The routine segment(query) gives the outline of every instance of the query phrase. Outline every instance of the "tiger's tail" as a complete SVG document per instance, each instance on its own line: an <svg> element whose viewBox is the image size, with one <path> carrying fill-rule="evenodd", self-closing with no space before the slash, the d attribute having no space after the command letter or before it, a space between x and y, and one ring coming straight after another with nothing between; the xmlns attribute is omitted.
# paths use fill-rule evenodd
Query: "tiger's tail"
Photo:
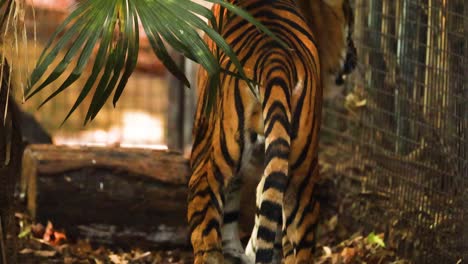
<svg viewBox="0 0 468 264"><path fill-rule="evenodd" d="M263 177L257 188L257 211L255 229L256 234L252 245L255 253L255 263L272 263L274 252L275 237L282 224L283 206L283 199L288 181L289 158L291 137L290 133L291 129L291 86L288 69L281 60L272 59L264 69L265 80L264 84L260 89L260 95L262 99L262 109L264 125L265 147L265 168Z"/></svg>

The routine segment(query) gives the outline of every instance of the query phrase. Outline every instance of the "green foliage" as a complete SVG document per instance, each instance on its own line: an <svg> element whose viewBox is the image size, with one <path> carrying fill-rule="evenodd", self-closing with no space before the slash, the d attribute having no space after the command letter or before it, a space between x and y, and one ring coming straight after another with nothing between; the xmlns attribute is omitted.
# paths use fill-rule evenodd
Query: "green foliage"
<svg viewBox="0 0 468 264"><path fill-rule="evenodd" d="M385 248L385 243L381 237L377 235L373 232L372 232L367 236L367 240L370 245L375 244L383 248Z"/></svg>
<svg viewBox="0 0 468 264"><path fill-rule="evenodd" d="M21 238L19 239L27 237L31 235L31 227L29 226L23 230L18 234L18 238Z"/></svg>
<svg viewBox="0 0 468 264"><path fill-rule="evenodd" d="M28 99L39 92L62 75L72 62L77 61L73 70L62 84L43 102L41 106L72 85L82 74L89 62L95 48L99 46L92 71L74 104L64 121L71 115L95 86L96 86L85 120L85 124L94 119L113 92L113 105L117 103L131 74L135 70L139 49L139 21L143 28L154 52L170 72L186 85L190 85L183 72L170 56L166 45L204 67L208 73L212 88L210 98L215 94L219 83L219 76L222 71L217 58L210 50L196 30L199 29L206 33L231 60L238 70L233 75L246 80L252 88L252 82L246 77L241 65L232 49L217 32L216 21L211 10L189 0L87 0L81 2L65 21L59 26L41 55L31 75L26 92ZM223 0L206 0L210 2L219 4L233 13L243 17L273 38L285 45L266 28L241 9ZM57 60L61 60L43 82L47 70ZM209 20L214 27L208 26L200 16ZM65 51L63 58L57 58L61 51Z"/></svg>

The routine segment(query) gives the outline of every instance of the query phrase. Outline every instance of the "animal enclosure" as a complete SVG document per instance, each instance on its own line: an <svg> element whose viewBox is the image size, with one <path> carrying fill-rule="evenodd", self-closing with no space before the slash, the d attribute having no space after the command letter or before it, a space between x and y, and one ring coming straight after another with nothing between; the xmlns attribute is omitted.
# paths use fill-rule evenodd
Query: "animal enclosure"
<svg viewBox="0 0 468 264"><path fill-rule="evenodd" d="M468 257L468 231L466 224L468 217L468 57L468 3L463 0L355 0L355 29L354 37L358 51L359 65L342 97L328 103L324 111L325 119L322 129L323 149L334 147L331 157L334 169L341 172L342 178L338 179L338 191L350 196L344 211L357 225L373 230L386 231L386 240L401 253L417 263L455 263ZM333 159L333 155L348 157L343 159Z"/></svg>
<svg viewBox="0 0 468 264"><path fill-rule="evenodd" d="M328 207L337 206L339 221L353 231L384 233L386 246L415 263L459 263L468 259L468 120L468 0L353 0L355 16L354 35L359 63L354 73L347 77L346 87L337 98L327 100L324 105L320 152L322 175L330 175L322 185L329 194L323 195L322 207L326 213ZM76 99L81 83L47 104L37 112L36 108L50 92L58 88L57 84L50 85L49 90L34 97L24 105L24 109L35 116L59 144L128 145L133 147L183 149L189 146L195 99L194 89L188 90L172 78L155 58L146 40L142 37L141 56L137 68L116 108L108 103L90 125L82 126L88 101L60 128L61 123ZM36 7L37 37L37 49L26 49L25 57L37 57L48 37L69 12L45 1L49 6ZM179 57L178 63L185 64L189 80L195 85L196 65ZM185 207L183 174L177 186ZM33 25L27 20L28 29L32 31ZM0 194L4 191L4 184L0 184Z"/></svg>

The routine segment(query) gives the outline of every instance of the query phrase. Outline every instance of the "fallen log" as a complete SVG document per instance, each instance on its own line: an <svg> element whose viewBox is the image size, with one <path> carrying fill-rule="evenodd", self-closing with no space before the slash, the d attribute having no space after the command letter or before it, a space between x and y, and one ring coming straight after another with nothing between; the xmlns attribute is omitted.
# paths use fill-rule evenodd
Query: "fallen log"
<svg viewBox="0 0 468 264"><path fill-rule="evenodd" d="M172 245L187 246L186 202L187 192L186 186L190 171L187 160L180 153L169 151L108 147L78 147L31 144L24 150L20 194L26 204L27 210L34 220L45 224L49 220L58 228L65 228L68 234L86 237L95 242L117 245L147 245L168 247ZM255 186L262 171L249 171L250 176L246 177L242 200L241 221L242 234L249 236L255 210Z"/></svg>
<svg viewBox="0 0 468 264"><path fill-rule="evenodd" d="M177 152L140 149L88 147L75 147L48 145L31 145L26 148L23 157L23 171L21 179L21 196L27 201L27 208L31 216L39 221L53 220L55 225L86 224L94 223L133 226L153 226L159 223L176 226L185 224L186 184L189 173L188 162Z"/></svg>

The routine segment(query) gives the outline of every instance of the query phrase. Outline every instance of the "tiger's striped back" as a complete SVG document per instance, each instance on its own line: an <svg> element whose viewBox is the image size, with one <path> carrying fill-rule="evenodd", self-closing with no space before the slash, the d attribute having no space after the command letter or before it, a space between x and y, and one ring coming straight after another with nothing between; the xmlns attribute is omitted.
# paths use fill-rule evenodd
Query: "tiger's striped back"
<svg viewBox="0 0 468 264"><path fill-rule="evenodd" d="M208 90L206 73L202 68L199 73L198 101L193 133L194 139L191 158L192 173L189 183L188 210L187 215L190 227L190 236L195 256L195 263L229 263L231 258L224 258L222 254L236 257L244 262L273 263L275 239L279 236L282 241L282 249L285 263L311 263L315 237L314 231L318 216L319 206L313 195L318 176L317 155L322 99L322 86L320 70L319 54L315 38L294 0L238 0L240 6L265 25L290 47L285 48L239 17L231 17L226 21L221 33L237 54L248 77L260 84L252 92L246 83L230 75L221 75L221 84L212 111L206 116L203 111ZM247 249L247 257L244 257L235 228L235 222L238 215L238 204L239 174L249 165L253 146L257 143L258 135L263 135L265 139L265 169L257 190L257 211L254 230ZM220 57L222 67L230 71L236 71L234 66L224 54ZM215 6L213 10L219 17L220 9Z"/></svg>

